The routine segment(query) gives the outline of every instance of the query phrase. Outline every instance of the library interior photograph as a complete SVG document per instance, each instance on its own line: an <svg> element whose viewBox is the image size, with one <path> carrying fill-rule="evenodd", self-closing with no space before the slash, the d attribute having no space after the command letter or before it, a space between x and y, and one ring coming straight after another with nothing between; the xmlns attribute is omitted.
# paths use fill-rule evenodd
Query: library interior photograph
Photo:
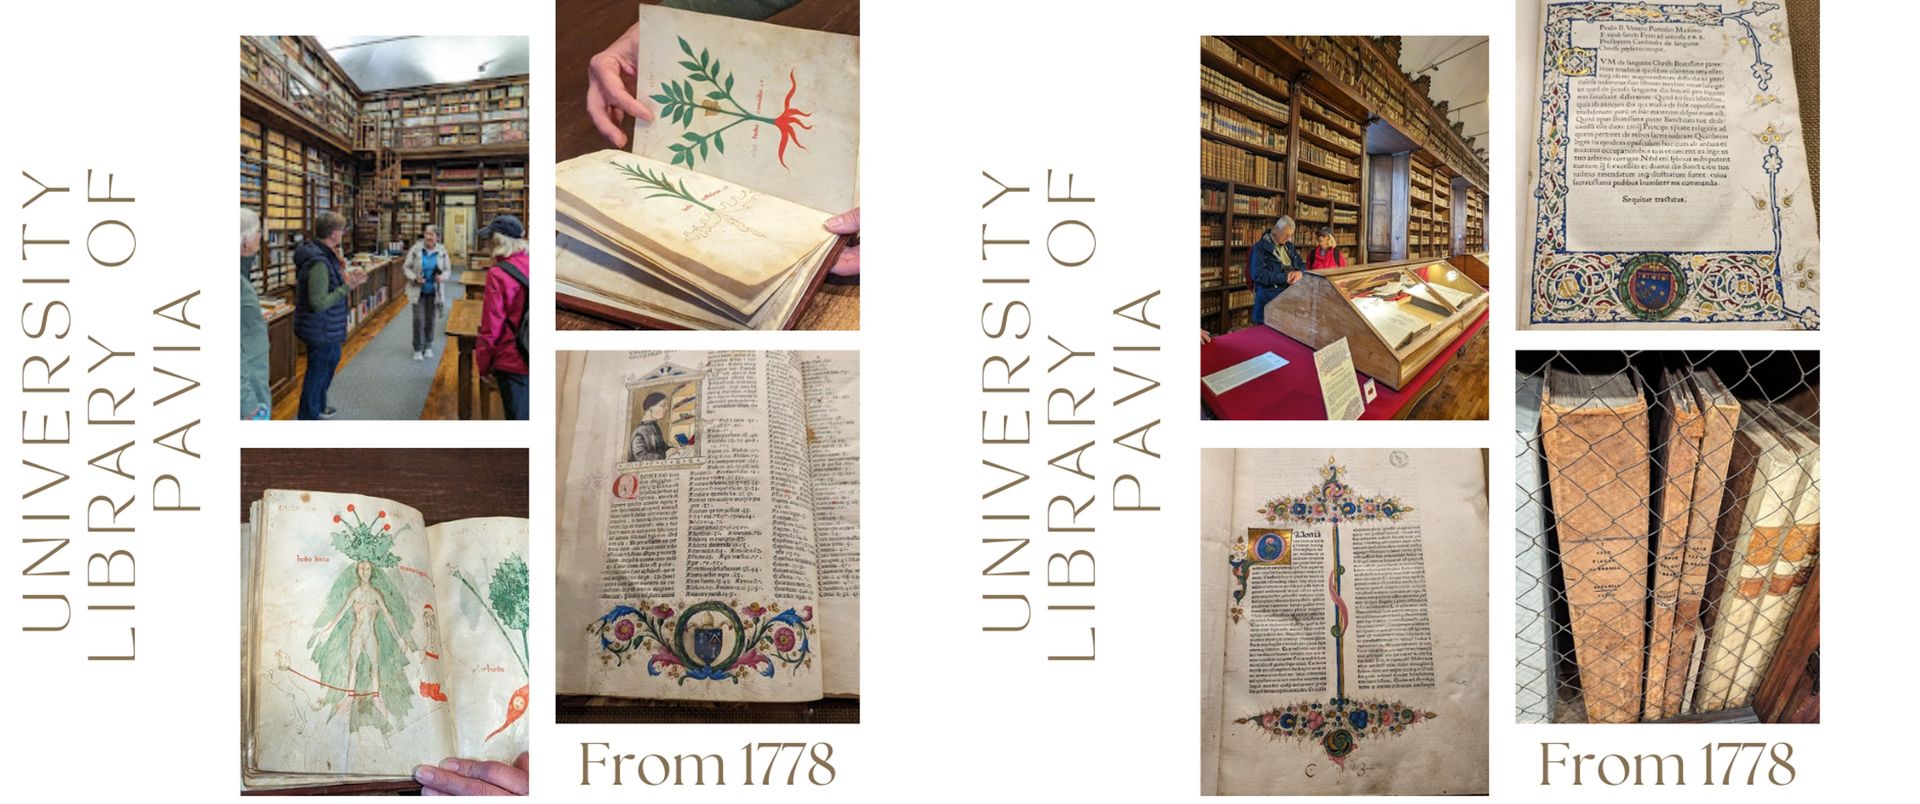
<svg viewBox="0 0 1920 804"><path fill-rule="evenodd" d="M1463 36L1206 36L1200 41L1200 299L1202 416L1221 419L1485 419L1488 414L1488 109L1488 38Z"/></svg>
<svg viewBox="0 0 1920 804"><path fill-rule="evenodd" d="M526 317L529 107L529 51L526 37L326 36L245 36L240 39L240 162L242 250L242 419L525 419L528 364L519 332Z"/></svg>

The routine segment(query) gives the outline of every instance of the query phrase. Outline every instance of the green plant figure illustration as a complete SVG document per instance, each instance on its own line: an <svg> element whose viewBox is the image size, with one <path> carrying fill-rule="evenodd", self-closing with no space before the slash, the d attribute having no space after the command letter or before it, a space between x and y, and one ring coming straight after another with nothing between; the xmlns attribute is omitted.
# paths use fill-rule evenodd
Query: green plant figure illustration
<svg viewBox="0 0 1920 804"><path fill-rule="evenodd" d="M510 554L492 573L486 595L482 595L474 583L456 567L451 572L475 599L496 625L522 669L523 675L528 675L528 659L530 655L527 638L530 621L529 588L529 568L519 554ZM522 686L511 694L504 706L504 721L486 737L487 741L504 731L525 714L530 700L530 684ZM517 646L509 631L518 632L519 642Z"/></svg>
<svg viewBox="0 0 1920 804"><path fill-rule="evenodd" d="M528 669L527 658L529 654L527 636L530 621L529 590L529 569L523 558L517 554L510 554L492 573L487 594L483 596L472 580L456 567L451 572L471 594L496 625L525 673ZM510 632L517 632L519 637L517 643Z"/></svg>
<svg viewBox="0 0 1920 804"><path fill-rule="evenodd" d="M676 183L662 172L651 171L639 166L609 160L609 163L626 175L629 181L635 182L652 191L646 198L667 198L685 202L697 206L707 213L698 229L702 234L690 236L695 239L703 237L722 222L744 233L757 237L765 237L764 233L729 212L744 209L753 203L755 196L748 194L737 194L733 199L723 202L725 211L705 202L688 190L683 179Z"/></svg>
<svg viewBox="0 0 1920 804"><path fill-rule="evenodd" d="M651 99L661 104L661 119L677 123L686 130L681 141L668 146L673 153L672 163L692 167L697 161L708 159L710 152L725 153L724 132L742 123L751 122L770 124L780 131L778 158L783 168L787 167L784 158L789 141L804 150L797 137L797 129L811 130L812 126L800 120L810 115L792 106L793 97L797 90L797 75L790 70L790 87L778 116L769 118L750 111L733 97L734 79L733 73L726 73L723 80L718 59L712 59L705 47L696 55L684 37L677 37L681 49L689 59L678 63L689 72L688 80L668 81L661 86L661 93L652 95ZM719 128L704 134L690 130L697 111L706 111L735 118ZM703 92L698 83L710 88Z"/></svg>
<svg viewBox="0 0 1920 804"><path fill-rule="evenodd" d="M332 520L346 527L332 534L332 546L353 562L334 582L307 644L319 673L319 683L326 688L321 705L332 705L329 721L340 712L349 712L348 731L372 727L389 734L403 726L412 705L412 686L407 678L408 654L419 650L410 636L414 617L391 571L400 561L392 551L395 534L383 510L370 522L362 521L351 503L345 508L353 521L348 525L338 513Z"/></svg>
<svg viewBox="0 0 1920 804"><path fill-rule="evenodd" d="M662 173L656 173L632 164L624 164L610 160L609 163L627 175L628 179L654 190L647 198L671 198L678 199L710 211L714 209L711 205L705 203L688 191L683 180L676 185Z"/></svg>

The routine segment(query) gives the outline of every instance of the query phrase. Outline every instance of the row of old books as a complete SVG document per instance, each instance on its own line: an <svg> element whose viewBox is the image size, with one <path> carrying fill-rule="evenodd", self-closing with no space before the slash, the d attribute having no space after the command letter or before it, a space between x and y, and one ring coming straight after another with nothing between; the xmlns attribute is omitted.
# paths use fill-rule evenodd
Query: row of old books
<svg viewBox="0 0 1920 804"><path fill-rule="evenodd" d="M1520 382L1516 585L1519 591L1516 623L1520 721L1570 720L1575 714L1555 715L1556 707L1574 699L1556 660L1557 630L1569 629L1580 705L1573 708L1589 722L1647 722L1750 706L1783 636L1818 554L1819 442L1817 426L1781 404L1736 398L1710 369L1667 367L1644 376L1632 370L1590 375L1557 367ZM1555 555L1564 590L1565 620L1555 613Z"/></svg>

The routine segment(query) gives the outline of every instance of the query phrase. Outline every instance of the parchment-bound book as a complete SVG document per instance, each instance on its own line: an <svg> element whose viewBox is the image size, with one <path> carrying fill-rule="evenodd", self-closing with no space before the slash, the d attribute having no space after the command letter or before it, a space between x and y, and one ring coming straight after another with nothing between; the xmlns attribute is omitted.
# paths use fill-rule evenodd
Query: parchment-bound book
<svg viewBox="0 0 1920 804"><path fill-rule="evenodd" d="M1575 653L1589 722L1634 722L1640 718L1646 625L1650 464L1648 404L1636 376L1628 369L1601 375L1579 374L1556 366L1548 370L1546 399L1542 402L1541 433L1553 498L1558 542Z"/></svg>
<svg viewBox="0 0 1920 804"><path fill-rule="evenodd" d="M714 701L807 701L859 693L859 366L855 352L723 351L560 352L562 387L557 446L558 521L557 683L562 694Z"/></svg>
<svg viewBox="0 0 1920 804"><path fill-rule="evenodd" d="M1703 3L1653 3L1594 0L1541 0L1530 24L1523 21L1521 52L1538 54L1518 84L1527 157L1523 164L1523 326L1814 329L1820 326L1818 227L1792 64L1793 35L1785 8L1776 0L1709 0Z"/></svg>
<svg viewBox="0 0 1920 804"><path fill-rule="evenodd" d="M1549 557L1547 523L1548 486L1545 479L1539 425L1544 377L1537 374L1520 377L1515 402L1516 425L1515 458L1516 499L1515 566L1514 582L1518 595L1515 616L1517 689L1516 714L1519 722L1550 722L1557 687L1552 658L1553 621L1551 567Z"/></svg>
<svg viewBox="0 0 1920 804"><path fill-rule="evenodd" d="M1717 711L1744 704L1736 695L1736 679L1758 612L1758 608L1806 477L1791 446L1781 441L1765 423L1766 403L1745 404L1736 438L1737 451L1754 455L1748 494L1730 499L1720 522L1717 551L1726 550L1729 559L1718 586L1718 599L1695 700L1696 711Z"/></svg>
<svg viewBox="0 0 1920 804"><path fill-rule="evenodd" d="M1817 428L1783 406L1770 407L1767 423L1776 437L1791 448L1803 475L1801 490L1793 505L1791 525L1785 531L1756 611L1755 620L1734 677L1732 700L1743 704L1750 702L1772 660L1817 555L1819 512L1819 448Z"/></svg>
<svg viewBox="0 0 1920 804"><path fill-rule="evenodd" d="M1203 454L1202 699L1202 791L1226 795L1319 794L1475 794L1487 791L1487 499L1484 452L1471 450L1205 450Z"/></svg>
<svg viewBox="0 0 1920 804"><path fill-rule="evenodd" d="M635 122L630 152L605 150L564 161L556 172L558 299L563 306L648 327L707 329L778 329L792 326L834 259L843 239L823 228L829 218L858 206L859 60L858 38L642 4L637 91L658 113L657 120Z"/></svg>
<svg viewBox="0 0 1920 804"><path fill-rule="evenodd" d="M1692 502L1679 596L1676 606L1674 646L1669 655L1668 675L1663 712L1669 717L1690 712L1692 697L1685 692L1694 685L1705 643L1699 622L1713 555L1714 537L1722 502L1732 479L1733 433L1739 422L1740 404L1711 369L1694 369L1686 381L1688 389L1695 397L1703 426L1699 458L1693 478Z"/></svg>
<svg viewBox="0 0 1920 804"><path fill-rule="evenodd" d="M1684 676L1669 671L1675 651L1690 652L1691 645L1678 643L1678 612L1692 510L1692 495L1705 425L1697 399L1686 373L1670 368L1661 371L1660 403L1664 416L1663 435L1657 440L1656 463L1661 481L1656 493L1655 564L1649 625L1646 689L1643 698L1643 719L1661 720L1678 713L1667 709L1668 684L1684 684Z"/></svg>
<svg viewBox="0 0 1920 804"><path fill-rule="evenodd" d="M243 535L242 782L250 790L410 779L413 767L455 756L511 762L528 747L529 684L527 522L519 518L471 518L427 526L418 511L393 500L354 494L269 490L253 507Z"/></svg>

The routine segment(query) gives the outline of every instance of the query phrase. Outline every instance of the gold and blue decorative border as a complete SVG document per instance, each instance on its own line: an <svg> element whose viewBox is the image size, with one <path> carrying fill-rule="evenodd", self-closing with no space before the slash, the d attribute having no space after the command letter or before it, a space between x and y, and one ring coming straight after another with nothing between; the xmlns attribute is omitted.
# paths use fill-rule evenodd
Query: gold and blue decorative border
<svg viewBox="0 0 1920 804"><path fill-rule="evenodd" d="M1760 166L1766 177L1773 238L1772 251L1725 250L1657 253L1567 251L1566 245L1566 177L1572 78L1593 76L1599 67L1596 50L1572 45L1572 29L1575 22L1630 22L1639 24L1736 25L1743 31L1742 45L1753 48L1752 78L1762 94L1772 83L1772 66L1765 59L1753 19L1779 9L1777 3L1757 2L1737 12L1715 6L1591 1L1548 5L1544 19L1538 176L1534 192L1537 207L1529 316L1532 322L1544 324L1659 321L1682 323L1790 323L1804 329L1818 328L1818 311L1811 307L1787 309L1782 274L1782 205L1777 181L1783 162L1778 145L1787 137L1771 126L1756 136L1767 148Z"/></svg>

